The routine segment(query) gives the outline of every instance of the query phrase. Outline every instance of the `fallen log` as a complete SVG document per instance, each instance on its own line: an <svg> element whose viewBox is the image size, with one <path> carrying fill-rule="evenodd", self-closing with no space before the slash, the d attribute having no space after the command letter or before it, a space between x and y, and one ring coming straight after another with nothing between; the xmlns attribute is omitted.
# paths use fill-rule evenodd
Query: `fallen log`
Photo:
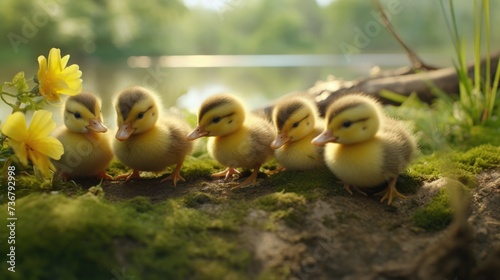
<svg viewBox="0 0 500 280"><path fill-rule="evenodd" d="M339 97L346 94L362 92L377 97L383 104L395 104L393 101L383 97L380 93L385 90L390 91L406 96L416 93L421 100L430 104L435 97L435 89L439 89L443 92L453 95L459 93L459 80L455 68L453 67L442 68L423 72L418 72L410 68L406 67L393 72L351 81L347 81L339 79L335 79L328 81L319 82L315 85L306 91L300 92L293 92L285 95L281 98L287 98L293 96L301 96L313 99L318 106L321 115L324 115L326 109L330 103ZM490 72L493 78L497 68L500 52L490 57ZM274 104L260 109L270 118ZM473 78L474 68L474 64L469 64L468 69L469 77ZM486 72L486 60L484 57L481 62L481 73Z"/></svg>

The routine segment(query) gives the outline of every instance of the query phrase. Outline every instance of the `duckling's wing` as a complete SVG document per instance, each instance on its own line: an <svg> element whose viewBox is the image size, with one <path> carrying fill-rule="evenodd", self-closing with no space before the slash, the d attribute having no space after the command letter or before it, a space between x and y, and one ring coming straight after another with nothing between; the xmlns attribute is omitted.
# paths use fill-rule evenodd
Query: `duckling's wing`
<svg viewBox="0 0 500 280"><path fill-rule="evenodd" d="M257 116L248 116L251 118L250 123L253 124L249 126L250 141L253 147L253 149L257 154L261 154L266 157L270 154L273 154L273 150L270 145L274 138L274 130L271 124L267 121Z"/></svg>
<svg viewBox="0 0 500 280"><path fill-rule="evenodd" d="M408 127L403 123L394 119L386 118L382 130L383 147L384 153L383 170L388 176L393 177L399 175L407 166L414 156L417 147L415 138Z"/></svg>
<svg viewBox="0 0 500 280"><path fill-rule="evenodd" d="M163 124L168 128L170 139L170 149L171 153L187 154L191 152L193 148L193 142L186 140L186 135L188 135L192 128L183 120L173 116L169 116L168 118L163 120Z"/></svg>
<svg viewBox="0 0 500 280"><path fill-rule="evenodd" d="M315 149L316 153L313 157L314 159L318 158L322 161L324 162L324 151L325 147L324 145L322 146L315 146ZM314 138L323 132L323 125L324 123L322 119L320 119L320 124L317 124L314 131Z"/></svg>

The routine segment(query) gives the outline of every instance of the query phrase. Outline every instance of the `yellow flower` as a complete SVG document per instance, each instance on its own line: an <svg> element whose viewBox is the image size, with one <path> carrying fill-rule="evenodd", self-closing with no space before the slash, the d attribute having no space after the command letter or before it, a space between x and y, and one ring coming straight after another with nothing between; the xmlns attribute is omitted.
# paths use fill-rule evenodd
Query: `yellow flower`
<svg viewBox="0 0 500 280"><path fill-rule="evenodd" d="M55 170L55 169L49 158L58 160L64 152L63 146L59 140L48 135L55 129L56 125L52 118L52 113L45 110L39 110L34 113L29 128L26 128L26 122L24 114L20 112L16 112L8 117L1 129L2 134L8 137L8 143L21 163L26 166L29 159L41 172L45 176L50 174L49 169Z"/></svg>
<svg viewBox="0 0 500 280"><path fill-rule="evenodd" d="M71 56L67 55L62 58L61 57L60 49L52 48L49 53L48 60L42 55L38 57L39 69L37 75L39 86L39 90L40 94L50 101L60 101L60 94L72 95L76 95L80 93L82 89L82 82L81 77L82 73L79 69L79 66L75 64L66 67L68 61Z"/></svg>

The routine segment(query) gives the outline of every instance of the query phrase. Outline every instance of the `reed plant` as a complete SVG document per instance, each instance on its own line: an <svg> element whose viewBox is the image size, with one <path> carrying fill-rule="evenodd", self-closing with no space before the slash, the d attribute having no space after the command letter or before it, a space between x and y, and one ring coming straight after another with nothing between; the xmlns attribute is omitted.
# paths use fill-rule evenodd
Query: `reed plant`
<svg viewBox="0 0 500 280"><path fill-rule="evenodd" d="M474 68L472 77L470 77L466 61L467 62L465 38L460 32L458 27L453 0L448 0L446 5L444 0L439 2L451 36L456 54L456 58L454 64L459 80L459 86L460 90L459 95L458 109L463 112L458 116L465 118L461 120L466 125L470 127L477 125L483 125L491 121L494 116L494 108L497 101L498 89L500 74L500 59L497 63L494 75L492 75L491 62L491 35L490 12L489 0L473 0L474 27L473 42L473 58ZM482 54L484 48L484 60L482 60Z"/></svg>

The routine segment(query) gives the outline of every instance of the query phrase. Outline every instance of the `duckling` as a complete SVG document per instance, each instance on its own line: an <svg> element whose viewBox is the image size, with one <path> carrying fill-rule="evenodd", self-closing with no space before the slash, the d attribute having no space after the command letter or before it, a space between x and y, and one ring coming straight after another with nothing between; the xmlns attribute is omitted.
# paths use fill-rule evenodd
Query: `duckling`
<svg viewBox="0 0 500 280"><path fill-rule="evenodd" d="M63 117L65 126L55 132L55 136L63 144L65 151L60 160L53 162L59 174L65 179L83 177L95 177L107 179L113 178L105 173L105 171L113 157L109 136L106 135L107 129L102 123L101 108L101 102L96 96L90 93L82 93L70 97L66 100L63 112Z"/></svg>
<svg viewBox="0 0 500 280"><path fill-rule="evenodd" d="M117 158L126 165L133 169L132 173L120 175L115 178L129 180L140 177L139 171L145 171L160 172L164 170L170 165L177 164L170 176L162 180L162 182L172 180L175 187L179 180L186 181L179 173L185 158L193 149L193 144L185 139L185 135L192 129L182 120L174 117L162 118L162 108L158 97L150 91L141 87L136 86L124 90L116 97L115 106L117 117L118 130L115 135L116 139L113 143L113 149Z"/></svg>
<svg viewBox="0 0 500 280"><path fill-rule="evenodd" d="M296 170L307 170L319 167L324 166L323 146L316 146L311 144L312 139L321 133L322 129L318 122L319 119L317 107L310 100L300 97L295 97L290 99L286 99L277 103L273 110L272 116L274 124L278 133L271 145L275 152L275 157L278 163L282 165L285 169Z"/></svg>
<svg viewBox="0 0 500 280"><path fill-rule="evenodd" d="M345 183L345 189L352 194L351 187L359 191L356 187L367 188L376 187L383 183L388 182L387 189L377 194L383 194L381 201L388 200L389 206L395 197L405 198L405 196L399 193L396 188L397 177L407 166L416 153L417 147L416 140L409 128L400 121L390 118L384 114L381 104L375 99L363 94L350 94L339 98L330 105L326 114L327 125L323 133L313 139L312 143L316 145L323 145L328 143L325 148L325 161L330 170Z"/></svg>
<svg viewBox="0 0 500 280"><path fill-rule="evenodd" d="M223 177L227 180L232 174L240 174L235 168L239 167L248 169L253 168L252 174L245 180L232 189L250 185L255 185L257 176L261 165L272 158L273 152L270 146L274 136L272 125L265 120L255 115L248 114L242 102L237 98L229 94L216 94L206 99L199 108L198 117L198 127L187 136L187 140L192 140L206 136L210 138L207 144L208 151L210 155L223 165L228 167L223 171L211 175L215 178Z"/></svg>

